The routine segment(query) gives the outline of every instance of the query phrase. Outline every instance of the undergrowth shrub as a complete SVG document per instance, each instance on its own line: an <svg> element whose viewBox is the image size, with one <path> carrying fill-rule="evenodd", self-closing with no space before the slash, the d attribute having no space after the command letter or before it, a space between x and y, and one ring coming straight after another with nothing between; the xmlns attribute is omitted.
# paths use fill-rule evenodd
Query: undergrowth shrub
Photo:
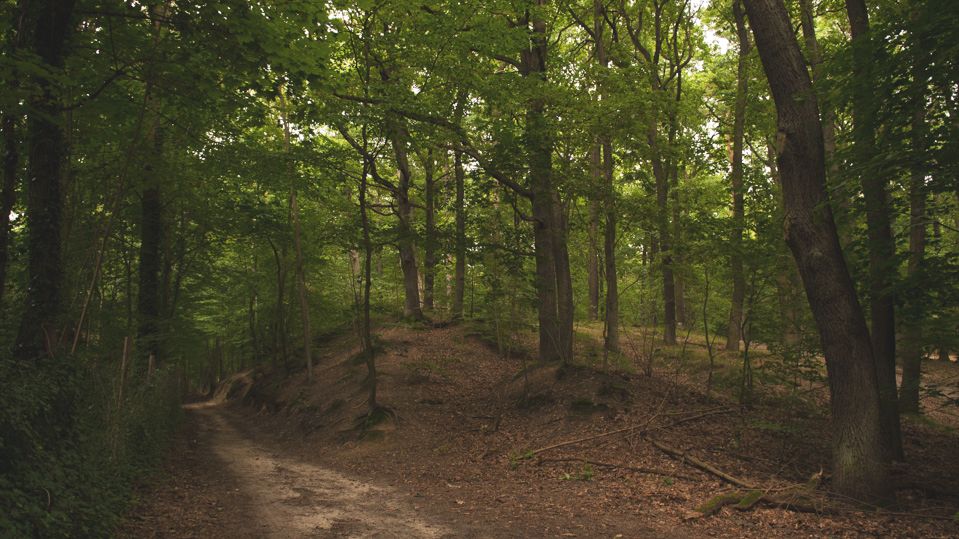
<svg viewBox="0 0 959 539"><path fill-rule="evenodd" d="M0 537L108 537L129 505L134 481L155 466L165 449L179 418L179 396L173 371L158 370L148 383L144 374L127 380L120 400L118 365L80 357L69 357L30 362L0 358L0 433Z"/></svg>

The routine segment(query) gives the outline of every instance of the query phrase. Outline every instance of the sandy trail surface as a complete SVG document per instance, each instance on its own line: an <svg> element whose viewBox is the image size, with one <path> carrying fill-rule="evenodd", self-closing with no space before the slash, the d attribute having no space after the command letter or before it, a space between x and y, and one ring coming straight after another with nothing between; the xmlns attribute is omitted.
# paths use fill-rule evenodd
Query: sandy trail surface
<svg viewBox="0 0 959 539"><path fill-rule="evenodd" d="M193 405L188 408L186 440L178 444L173 464L183 472L166 491L168 495L154 501L144 516L121 532L120 537L152 537L339 538L439 538L454 535L451 529L430 519L423 508L410 501L415 499L388 486L376 485L270 450L249 438L232 424L228 407ZM174 511L179 518L169 518Z"/></svg>

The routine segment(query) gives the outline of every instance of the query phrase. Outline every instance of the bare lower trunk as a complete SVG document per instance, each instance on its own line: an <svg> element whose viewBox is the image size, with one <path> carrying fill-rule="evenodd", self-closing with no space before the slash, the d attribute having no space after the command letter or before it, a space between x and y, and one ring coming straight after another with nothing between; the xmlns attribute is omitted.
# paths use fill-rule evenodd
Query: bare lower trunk
<svg viewBox="0 0 959 539"><path fill-rule="evenodd" d="M882 443L877 377L869 334L853 283L844 261L826 191L824 150L817 101L783 0L744 0L755 39L777 108L778 132L778 165L783 187L786 239L794 255L820 335L827 368L831 399L833 443L833 482L837 491L850 498L871 503L884 503L893 499Z"/></svg>

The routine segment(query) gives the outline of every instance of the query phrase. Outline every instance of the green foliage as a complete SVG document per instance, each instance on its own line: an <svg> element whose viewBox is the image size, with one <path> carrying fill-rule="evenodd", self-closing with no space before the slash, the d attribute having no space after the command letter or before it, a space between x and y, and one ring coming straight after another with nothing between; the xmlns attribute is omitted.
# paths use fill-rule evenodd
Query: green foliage
<svg viewBox="0 0 959 539"><path fill-rule="evenodd" d="M0 515L0 535L11 537L42 536L107 537L130 503L133 482L152 470L162 456L179 417L178 394L175 377L164 371L158 372L151 383L128 388L128 394L118 406L112 369L78 358L68 362L60 358L34 363L19 362L6 359L0 362L0 379L19 381L0 394L0 505L6 508Z"/></svg>
<svg viewBox="0 0 959 539"><path fill-rule="evenodd" d="M591 464L584 462L581 471L575 474L567 473L563 473L562 479L566 481L574 480L581 481L591 481L594 476L594 472Z"/></svg>

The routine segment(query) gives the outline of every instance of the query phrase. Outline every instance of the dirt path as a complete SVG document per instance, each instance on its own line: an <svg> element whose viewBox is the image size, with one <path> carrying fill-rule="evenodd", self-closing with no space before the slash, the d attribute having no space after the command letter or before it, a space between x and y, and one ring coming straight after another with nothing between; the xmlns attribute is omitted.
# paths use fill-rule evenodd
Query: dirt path
<svg viewBox="0 0 959 539"><path fill-rule="evenodd" d="M389 487L375 485L266 449L243 434L231 424L228 408L193 405L187 412L186 448L182 440L178 442L167 483L149 495L150 505L137 512L138 518L121 530L120 537L241 537L284 538L317 537L437 538L452 535L450 528L432 521L403 495Z"/></svg>

